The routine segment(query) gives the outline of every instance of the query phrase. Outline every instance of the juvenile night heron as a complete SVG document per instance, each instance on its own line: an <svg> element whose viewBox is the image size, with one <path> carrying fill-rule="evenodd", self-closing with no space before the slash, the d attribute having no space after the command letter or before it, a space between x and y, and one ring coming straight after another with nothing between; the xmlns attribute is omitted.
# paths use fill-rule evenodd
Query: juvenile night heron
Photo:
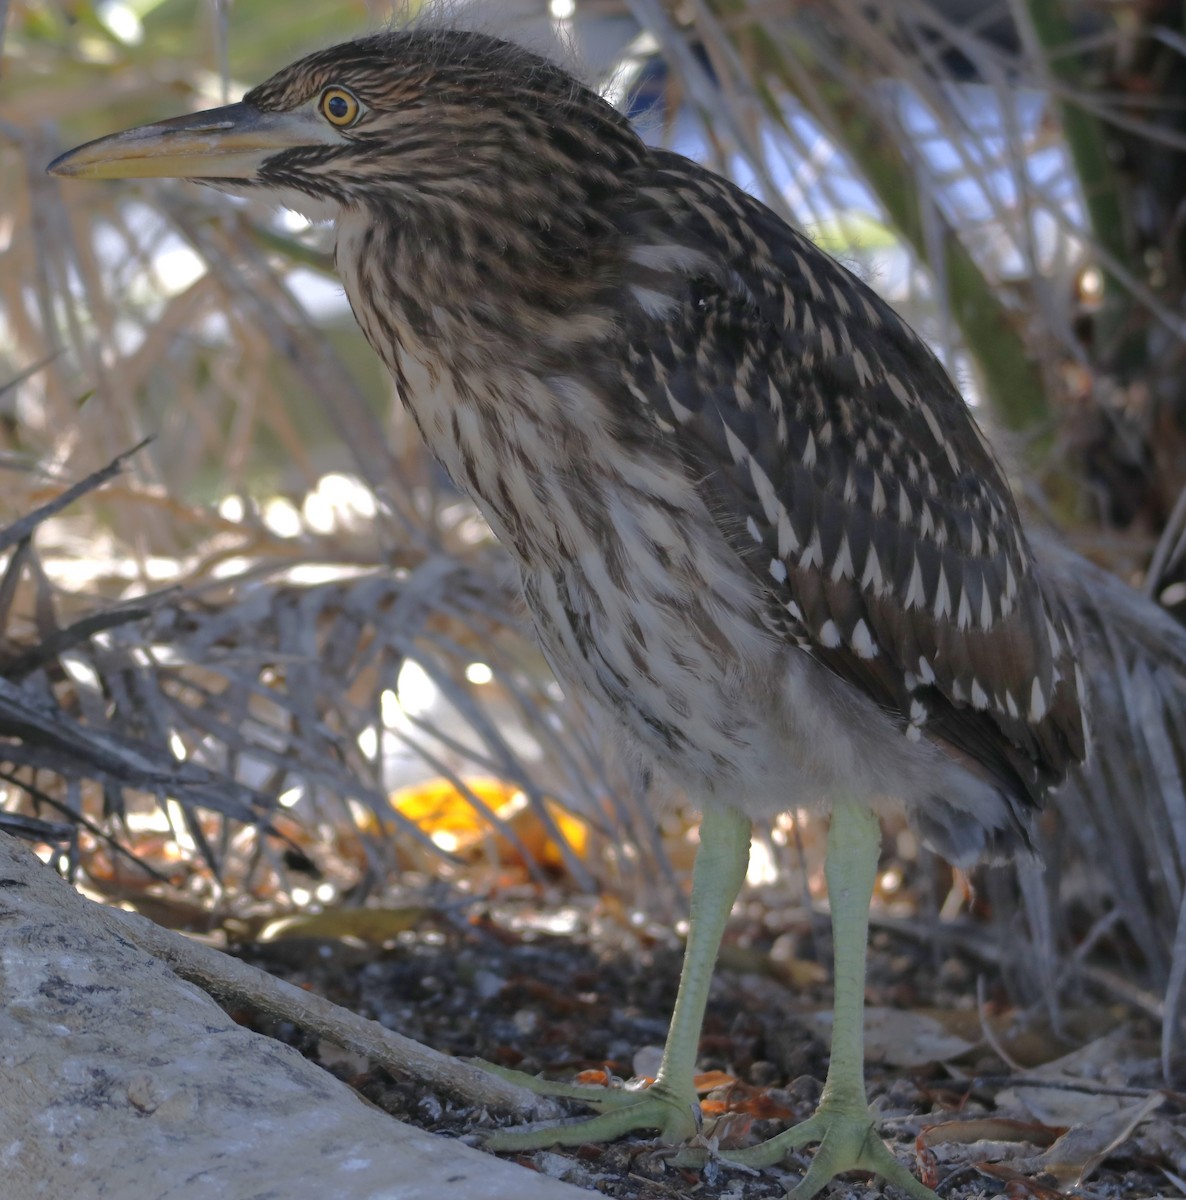
<svg viewBox="0 0 1186 1200"><path fill-rule="evenodd" d="M925 837L957 864L1022 849L1044 796L1087 751L1083 688L1068 618L1034 563L1003 476L960 396L924 343L873 292L751 196L682 156L645 146L623 116L561 69L517 47L478 33L421 29L366 37L304 58L248 93L241 103L105 137L57 159L51 173L84 178L179 177L269 198L337 225L336 260L358 323L391 372L428 445L517 561L540 639L558 678L608 715L641 757L697 799L703 811L686 958L660 1074L648 1091L571 1090L604 1111L587 1121L495 1134L499 1150L582 1143L645 1128L682 1142L699 1128L693 1077L698 1036L719 940L746 870L751 821L813 801L831 809L827 870L835 939L835 1022L828 1078L815 1116L761 1146L725 1157L759 1166L811 1142L821 1143L795 1196L803 1200L846 1169L874 1171L915 1197L933 1197L874 1135L863 1083L862 1020L865 936L880 843L875 808L900 800Z"/></svg>

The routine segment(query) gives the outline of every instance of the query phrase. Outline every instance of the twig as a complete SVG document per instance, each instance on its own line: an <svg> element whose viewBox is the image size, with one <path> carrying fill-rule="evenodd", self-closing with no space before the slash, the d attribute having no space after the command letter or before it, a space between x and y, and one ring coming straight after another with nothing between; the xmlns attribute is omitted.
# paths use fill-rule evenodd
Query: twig
<svg viewBox="0 0 1186 1200"><path fill-rule="evenodd" d="M555 1106L531 1092L462 1061L443 1054L236 959L160 927L139 914L96 906L95 913L149 954L166 964L177 974L220 1000L242 1003L298 1025L399 1075L409 1075L466 1103L502 1112L539 1119L560 1115Z"/></svg>
<svg viewBox="0 0 1186 1200"><path fill-rule="evenodd" d="M986 1011L985 978L982 974L977 976L977 1012L982 1034L985 1040L993 1052L1013 1071L1021 1071L1022 1067L1010 1056L994 1033L987 1018Z"/></svg>
<svg viewBox="0 0 1186 1200"><path fill-rule="evenodd" d="M966 1081L967 1087L1016 1087L1084 1093L1094 1095L1141 1099L1154 1094L1162 1094L1172 1099L1181 1100L1181 1095L1164 1089L1115 1086L1096 1084L1086 1080L1080 1081L1063 1078L1059 1079L1048 1079L1037 1076L997 1075L975 1075Z"/></svg>
<svg viewBox="0 0 1186 1200"><path fill-rule="evenodd" d="M1154 554L1146 573L1141 591L1148 597L1154 600L1165 574L1180 558L1186 533L1186 486L1179 493L1170 516L1157 542Z"/></svg>
<svg viewBox="0 0 1186 1200"><path fill-rule="evenodd" d="M4 664L5 677L19 682L46 663L58 658L62 653L100 633L134 621L143 620L153 615L152 609L140 603L131 606L89 615L64 628L59 629L48 635L37 645L19 657Z"/></svg>
<svg viewBox="0 0 1186 1200"><path fill-rule="evenodd" d="M1159 1021L1164 1020L1166 1011L1164 999L1115 972L1093 964L1082 964L1079 969L1082 976L1106 992L1116 996L1122 1000Z"/></svg>
<svg viewBox="0 0 1186 1200"><path fill-rule="evenodd" d="M0 531L0 553L30 535L34 529L49 517L66 508L76 500L122 472L125 461L143 449L152 439L147 438L111 461L108 465L65 490L53 500L14 522Z"/></svg>

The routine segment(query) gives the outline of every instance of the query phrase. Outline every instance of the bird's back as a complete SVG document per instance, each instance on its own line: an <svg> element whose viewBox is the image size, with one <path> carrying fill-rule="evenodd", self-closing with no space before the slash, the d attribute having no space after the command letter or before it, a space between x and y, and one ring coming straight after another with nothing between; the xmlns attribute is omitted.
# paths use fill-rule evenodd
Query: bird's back
<svg viewBox="0 0 1186 1200"><path fill-rule="evenodd" d="M647 396L652 416L685 463L701 473L702 491L722 531L765 593L770 623L887 710L902 715L907 736L929 735L976 762L1003 785L1037 798L1086 753L1081 681L1076 678L1073 633L1033 564L1005 478L955 387L925 343L863 283L747 194L681 157L655 151L633 220L636 241L702 255L697 265L647 279L652 319L633 331L620 395Z"/></svg>

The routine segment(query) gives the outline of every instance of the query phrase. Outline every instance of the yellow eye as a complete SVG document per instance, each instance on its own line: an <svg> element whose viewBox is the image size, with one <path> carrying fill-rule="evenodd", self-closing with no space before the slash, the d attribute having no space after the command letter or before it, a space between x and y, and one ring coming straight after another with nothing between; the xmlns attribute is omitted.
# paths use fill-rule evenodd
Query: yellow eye
<svg viewBox="0 0 1186 1200"><path fill-rule="evenodd" d="M349 127L357 121L362 111L360 103L352 93L342 87L329 87L322 93L319 103L320 112L333 125L340 128Z"/></svg>

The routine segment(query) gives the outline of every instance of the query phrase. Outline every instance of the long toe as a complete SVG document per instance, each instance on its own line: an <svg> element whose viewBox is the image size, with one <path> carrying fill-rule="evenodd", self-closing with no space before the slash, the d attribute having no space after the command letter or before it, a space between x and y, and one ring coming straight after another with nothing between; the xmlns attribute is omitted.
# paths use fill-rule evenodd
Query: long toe
<svg viewBox="0 0 1186 1200"><path fill-rule="evenodd" d="M485 1138L486 1148L500 1152L518 1152L560 1145L569 1146L611 1141L633 1131L654 1130L664 1142L677 1145L693 1137L699 1129L699 1106L695 1095L680 1096L660 1082L640 1091L560 1084L498 1069L502 1077L514 1076L514 1081L540 1094L573 1099L602 1111L596 1116L565 1121L553 1121L492 1131Z"/></svg>
<svg viewBox="0 0 1186 1200"><path fill-rule="evenodd" d="M789 1200L810 1200L834 1177L848 1171L864 1171L879 1177L915 1200L938 1200L936 1194L912 1175L894 1156L878 1135L867 1110L857 1113L821 1109L806 1121L755 1147L720 1155L724 1161L752 1167L768 1166L780 1161L790 1153L812 1142L819 1144L806 1175L790 1194Z"/></svg>

